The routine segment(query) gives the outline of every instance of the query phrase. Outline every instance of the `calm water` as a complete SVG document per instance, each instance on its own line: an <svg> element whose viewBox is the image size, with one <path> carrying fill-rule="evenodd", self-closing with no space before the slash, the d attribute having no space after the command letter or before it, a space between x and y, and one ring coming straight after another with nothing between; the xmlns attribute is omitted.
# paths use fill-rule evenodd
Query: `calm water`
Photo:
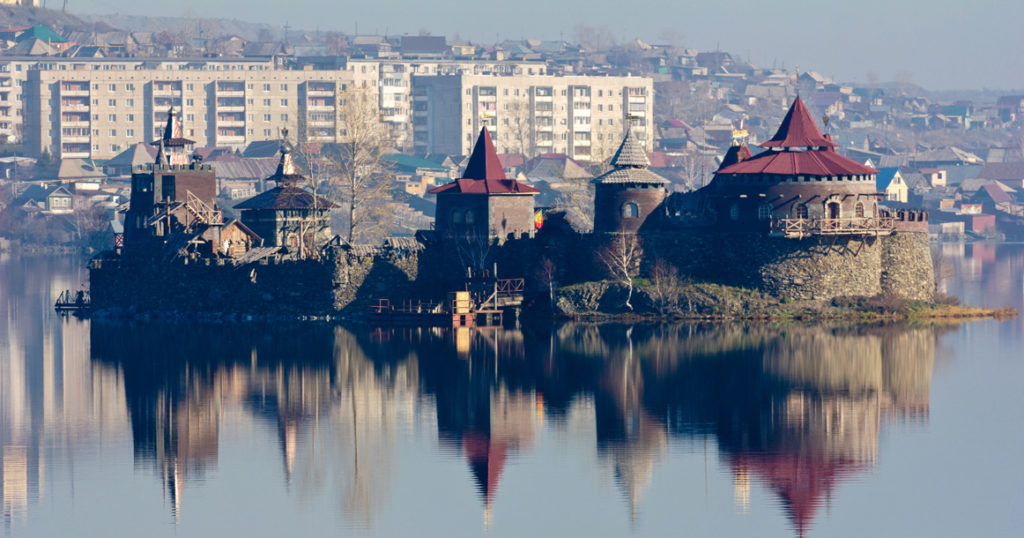
<svg viewBox="0 0 1024 538"><path fill-rule="evenodd" d="M553 330L491 331L385 330L304 325L116 325L58 318L50 307L62 289L81 287L83 259L7 259L0 265L0 452L0 497L4 535L21 536L367 535L372 536L865 536L1019 536L1024 525L1024 411L1021 319L944 327L772 325L560 326ZM954 245L942 247L942 285L972 304L1023 307L1024 245Z"/></svg>

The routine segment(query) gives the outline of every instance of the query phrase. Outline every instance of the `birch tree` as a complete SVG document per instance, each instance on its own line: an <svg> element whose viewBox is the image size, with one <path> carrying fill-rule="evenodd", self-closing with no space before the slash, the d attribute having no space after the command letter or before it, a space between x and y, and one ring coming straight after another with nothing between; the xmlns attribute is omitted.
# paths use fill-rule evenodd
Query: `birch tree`
<svg viewBox="0 0 1024 538"><path fill-rule="evenodd" d="M639 275L640 263L643 253L639 237L635 234L620 232L611 235L612 239L607 245L598 252L598 257L608 270L609 276L624 285L627 289L627 295L624 305L627 309L632 310L631 300L634 287L634 280Z"/></svg>

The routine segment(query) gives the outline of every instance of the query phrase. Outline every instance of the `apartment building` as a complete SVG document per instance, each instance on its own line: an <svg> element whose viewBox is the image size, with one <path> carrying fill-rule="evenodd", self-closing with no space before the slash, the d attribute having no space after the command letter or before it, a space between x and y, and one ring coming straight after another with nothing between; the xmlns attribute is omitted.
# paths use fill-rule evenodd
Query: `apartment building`
<svg viewBox="0 0 1024 538"><path fill-rule="evenodd" d="M521 153L532 156L544 153L563 153L580 160L602 160L611 156L622 137L626 121L632 121L634 134L649 152L653 147L653 79L646 77L618 76L568 76L517 74L498 76L441 74L413 77L413 123L415 152L469 154L476 135L484 125L488 126L497 149L502 153Z"/></svg>
<svg viewBox="0 0 1024 538"><path fill-rule="evenodd" d="M500 76L519 75L545 75L547 68L545 62L517 62L474 60L454 60L362 59L348 59L345 63L345 68L352 73L353 81L357 84L375 88L383 121L389 126L396 148L412 149L413 138L412 113L412 78L419 76L460 75Z"/></svg>
<svg viewBox="0 0 1024 538"><path fill-rule="evenodd" d="M64 61L54 59L27 65L22 89L24 146L27 154L38 155L47 150L56 157L107 159L114 156L131 144L150 141L158 137L171 107L179 111L185 134L200 146L222 146L241 148L254 141L280 138L281 129L288 128L302 141L336 142L341 132L337 110L340 95L352 81L351 73L343 70L289 70L276 68L269 60L160 60L112 59Z"/></svg>

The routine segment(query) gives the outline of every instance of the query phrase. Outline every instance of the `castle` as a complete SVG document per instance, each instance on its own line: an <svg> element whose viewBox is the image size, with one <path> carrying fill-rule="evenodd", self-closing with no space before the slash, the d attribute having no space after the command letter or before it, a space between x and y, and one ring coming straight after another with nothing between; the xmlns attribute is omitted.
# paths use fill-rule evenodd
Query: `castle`
<svg viewBox="0 0 1024 538"><path fill-rule="evenodd" d="M594 179L594 233L579 234L566 226L542 225L533 202L538 189L505 176L487 128L482 129L462 178L430 191L437 196L435 229L420 231L415 238L390 238L377 248L327 240L327 213L336 205L298 186L304 180L285 143L277 172L270 178L279 186L239 204L242 220L225 222L212 197L216 179L212 168L186 156L192 142L182 137L172 109L155 165L135 172L123 254L99 257L91 263L94 305L166 305L169 288L193 301L180 303L181 309L223 310L223 297L232 297L232 309L245 311L247 296L271 297L263 308L321 312L359 311L375 298L428 299L462 286L467 276L477 276L497 266L504 276L536 277L538 265L555 260L562 284L605 278L596 254L619 234L635 235L643 245L642 274L660 260L693 278L758 290L781 299L825 301L835 298L884 295L916 300L931 300L934 286L925 211L887 211L875 186L876 170L839 155L830 136L821 133L798 96L775 135L757 155L737 140L708 185L693 192L668 194L667 181L648 169L647 153L629 128L611 162L612 169ZM146 263L171 264L157 271L123 270L143 259L132 252L153 252ZM139 273L158 274L164 285L136 277ZM203 286L212 287L209 300Z"/></svg>

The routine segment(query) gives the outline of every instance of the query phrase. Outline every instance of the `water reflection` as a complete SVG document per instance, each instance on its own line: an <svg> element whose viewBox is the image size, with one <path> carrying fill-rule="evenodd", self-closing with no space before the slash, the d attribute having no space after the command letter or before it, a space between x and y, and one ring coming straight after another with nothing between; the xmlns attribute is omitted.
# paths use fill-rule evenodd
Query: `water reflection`
<svg viewBox="0 0 1024 538"><path fill-rule="evenodd" d="M869 469L877 463L879 433L886 421L926 421L928 416L930 384L937 328L732 325L622 326L569 325L533 331L409 329L379 330L318 327L95 325L91 329L93 361L122 376L137 466L151 470L164 482L173 515L180 514L183 485L217 466L219 431L229 408L241 409L276 432L284 484L304 498L331 494L348 524L370 528L390 499L398 439L413 429L433 431L442 453L465 460L488 524L508 461L531 449L544 426L563 430L568 422L588 422L595 433L596 453L621 492L630 518L634 519L672 441L710 440L733 474L737 506L746 508L753 483L772 491L798 534L804 534L840 482ZM461 487L460 476L437 488Z"/></svg>

